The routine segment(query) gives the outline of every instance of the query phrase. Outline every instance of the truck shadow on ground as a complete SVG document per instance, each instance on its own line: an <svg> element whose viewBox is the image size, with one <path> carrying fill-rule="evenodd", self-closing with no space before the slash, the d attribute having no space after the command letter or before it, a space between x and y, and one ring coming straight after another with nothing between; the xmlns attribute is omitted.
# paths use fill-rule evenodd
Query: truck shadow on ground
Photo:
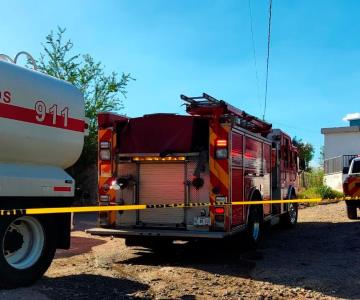
<svg viewBox="0 0 360 300"><path fill-rule="evenodd" d="M318 291L330 296L352 299L360 299L360 222L333 223L315 222L307 223L300 223L296 229L284 230L277 228L265 230L263 242L257 251L251 251L242 245L243 241L240 237L226 244L221 242L191 243L180 245L175 245L174 251L166 253L153 253L143 249L135 250L136 257L118 263L159 266L174 266L189 267L215 274L246 278L294 287L301 287Z"/></svg>
<svg viewBox="0 0 360 300"><path fill-rule="evenodd" d="M106 241L94 238L90 238L78 237L71 236L71 249L67 250L58 249L56 253L55 258L67 258L89 252L91 251L92 247L100 245L106 243Z"/></svg>
<svg viewBox="0 0 360 300"><path fill-rule="evenodd" d="M149 286L132 280L109 277L99 275L83 274L75 275L53 278L44 277L36 286L36 289L41 293L47 296L53 300L94 299L133 299L135 298L127 295L140 291L145 291L149 289ZM138 296L136 299L140 299Z"/></svg>

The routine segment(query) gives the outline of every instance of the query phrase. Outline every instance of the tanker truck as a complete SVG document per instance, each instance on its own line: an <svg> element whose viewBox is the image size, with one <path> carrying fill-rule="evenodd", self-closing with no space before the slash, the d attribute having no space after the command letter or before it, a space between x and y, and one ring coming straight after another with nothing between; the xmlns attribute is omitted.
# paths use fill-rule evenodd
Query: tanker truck
<svg viewBox="0 0 360 300"><path fill-rule="evenodd" d="M68 249L70 245L70 213L47 215L26 215L22 214L4 215L4 210L10 210L33 208L45 208L70 206L74 198L75 181L63 170L75 164L81 153L87 125L84 113L84 102L82 93L71 84L36 71L18 65L9 58L10 62L0 59L0 211L0 280L0 288L9 288L30 285L44 274L52 262L56 249Z"/></svg>

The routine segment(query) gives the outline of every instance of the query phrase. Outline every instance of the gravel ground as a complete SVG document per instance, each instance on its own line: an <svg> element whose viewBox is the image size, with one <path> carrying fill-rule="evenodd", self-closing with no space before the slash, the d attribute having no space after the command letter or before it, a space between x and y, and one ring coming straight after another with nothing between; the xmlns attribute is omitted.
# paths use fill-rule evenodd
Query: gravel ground
<svg viewBox="0 0 360 300"><path fill-rule="evenodd" d="M347 220L344 203L337 203L312 207L300 210L298 227L293 230L284 230L275 227L265 231L265 237L257 252L250 252L241 246L240 238L227 245L223 243L196 243L175 245L174 251L165 255L154 254L142 248L126 248L122 239L92 237L79 230L73 232L72 250L66 251L58 251L57 257L43 279L32 287L13 290L0 290L0 299L141 299L155 298L160 299L293 299L339 299L360 299L360 222ZM94 218L83 216L76 226L81 229L93 226Z"/></svg>

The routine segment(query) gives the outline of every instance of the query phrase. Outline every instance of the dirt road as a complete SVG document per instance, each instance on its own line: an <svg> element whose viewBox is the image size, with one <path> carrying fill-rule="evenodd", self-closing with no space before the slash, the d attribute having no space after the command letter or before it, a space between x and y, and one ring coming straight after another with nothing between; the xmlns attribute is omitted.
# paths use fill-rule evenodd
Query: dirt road
<svg viewBox="0 0 360 300"><path fill-rule="evenodd" d="M73 232L73 245L71 251L59 251L56 259L44 278L33 287L9 291L0 291L0 299L136 299L145 298L211 299L215 298L230 299L304 299L308 298L325 299L339 298L360 299L360 222L347 220L344 203L338 203L313 207L300 210L298 227L294 230L283 230L276 227L266 231L264 240L258 252L247 252L241 245L240 238L237 245L226 247L219 244L188 244L176 245L174 253L167 255L157 255L140 248L125 248L123 239L115 239L90 237L80 231ZM91 220L77 224L82 228L93 225Z"/></svg>

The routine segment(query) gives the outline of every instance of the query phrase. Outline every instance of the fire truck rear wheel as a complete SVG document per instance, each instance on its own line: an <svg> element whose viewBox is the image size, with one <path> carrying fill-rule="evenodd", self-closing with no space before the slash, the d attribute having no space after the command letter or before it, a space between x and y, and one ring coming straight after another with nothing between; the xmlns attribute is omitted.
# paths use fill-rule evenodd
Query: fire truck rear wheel
<svg viewBox="0 0 360 300"><path fill-rule="evenodd" d="M347 201L346 204L347 210L347 214L348 218L352 220L357 219L357 206L352 203L350 202L352 201Z"/></svg>
<svg viewBox="0 0 360 300"><path fill-rule="evenodd" d="M261 230L261 222L262 216L261 209L260 209L256 206L251 206L248 219L248 223L246 231L246 236L248 243L249 241L249 246L254 247L256 247L259 243L262 235Z"/></svg>
<svg viewBox="0 0 360 300"><path fill-rule="evenodd" d="M30 285L43 276L53 260L56 248L56 240L54 236L51 224L46 217L24 216L18 217L2 217L0 221L0 286L3 288L13 288Z"/></svg>
<svg viewBox="0 0 360 300"><path fill-rule="evenodd" d="M297 203L289 203L287 206L287 212L281 216L281 223L282 227L287 228L293 228L297 225L298 215L298 207Z"/></svg>

